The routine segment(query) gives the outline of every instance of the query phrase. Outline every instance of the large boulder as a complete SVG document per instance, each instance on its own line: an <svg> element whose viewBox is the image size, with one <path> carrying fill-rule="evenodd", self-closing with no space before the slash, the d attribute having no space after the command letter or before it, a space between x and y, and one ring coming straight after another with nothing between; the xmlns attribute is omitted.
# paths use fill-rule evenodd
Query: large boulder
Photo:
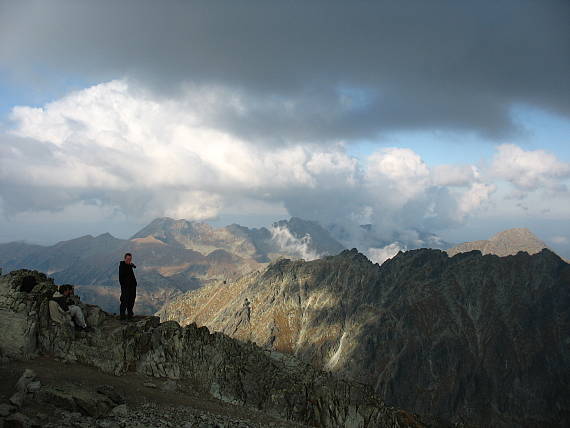
<svg viewBox="0 0 570 428"><path fill-rule="evenodd" d="M36 271L19 270L0 277L0 353L9 357L28 358L34 356L38 350L37 338L39 317L39 312L46 309L41 307L55 291L56 287L51 279L44 274Z"/></svg>

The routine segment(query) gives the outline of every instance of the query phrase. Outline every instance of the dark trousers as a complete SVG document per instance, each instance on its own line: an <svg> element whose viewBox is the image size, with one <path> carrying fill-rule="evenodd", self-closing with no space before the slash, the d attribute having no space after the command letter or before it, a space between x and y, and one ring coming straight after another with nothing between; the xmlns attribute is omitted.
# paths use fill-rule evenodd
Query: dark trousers
<svg viewBox="0 0 570 428"><path fill-rule="evenodd" d="M131 317L133 314L133 308L135 303L136 295L136 286L121 286L120 307L120 315L125 315L126 311Z"/></svg>

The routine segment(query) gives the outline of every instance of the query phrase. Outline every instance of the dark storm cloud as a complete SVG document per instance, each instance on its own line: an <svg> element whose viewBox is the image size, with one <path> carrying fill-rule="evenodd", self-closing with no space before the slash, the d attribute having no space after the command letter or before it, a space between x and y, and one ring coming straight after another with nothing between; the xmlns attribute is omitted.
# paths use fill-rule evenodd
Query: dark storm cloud
<svg viewBox="0 0 570 428"><path fill-rule="evenodd" d="M421 1L348 2L241 1L215 2L151 1L98 1L1 1L0 6L0 67L15 73L78 73L97 81L129 76L167 96L179 93L180 83L220 86L240 95L240 108L222 105L209 119L212 123L248 138L257 139L319 141L368 138L390 130L417 129L446 129L472 131L497 139L517 131L508 111L515 104L531 105L570 117L570 1Z"/></svg>

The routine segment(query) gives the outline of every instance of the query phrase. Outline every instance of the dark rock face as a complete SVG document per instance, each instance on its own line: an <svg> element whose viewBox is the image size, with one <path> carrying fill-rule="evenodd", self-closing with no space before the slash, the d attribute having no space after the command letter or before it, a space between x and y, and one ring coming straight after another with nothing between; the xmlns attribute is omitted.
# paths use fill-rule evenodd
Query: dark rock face
<svg viewBox="0 0 570 428"><path fill-rule="evenodd" d="M133 370L154 377L180 380L189 379L217 398L227 402L257 409L282 418L314 426L333 427L415 427L429 426L416 415L386 406L370 387L340 379L329 373L317 369L291 356L275 352L264 351L250 342L244 343L219 333L210 334L207 328L192 324L184 328L172 321L160 324L158 317L148 317L124 325L93 306L84 306L92 332L75 333L70 325L53 324L48 315L48 300L55 288L53 282L43 274L30 271L16 271L0 277L0 353L19 358L28 358L40 354L49 354L63 359L97 367L105 372L121 375ZM120 401L103 389L84 397L78 392L43 390L47 400L72 400L84 413L95 416L105 413ZM32 275L38 282L30 292L20 291L23 278ZM18 328L16 337L5 331Z"/></svg>
<svg viewBox="0 0 570 428"><path fill-rule="evenodd" d="M523 253L503 258L474 251L450 257L443 251L421 249L402 253L380 266L373 264L355 250L344 252L337 256L309 262L283 260L273 264L265 271L245 278L224 288L212 286L187 294L166 306L160 314L163 319L182 319L284 352L291 353L315 365L371 385L388 403L418 412L482 426L570 426L570 266L548 249L534 255ZM245 297L252 303L247 322L238 322Z"/></svg>

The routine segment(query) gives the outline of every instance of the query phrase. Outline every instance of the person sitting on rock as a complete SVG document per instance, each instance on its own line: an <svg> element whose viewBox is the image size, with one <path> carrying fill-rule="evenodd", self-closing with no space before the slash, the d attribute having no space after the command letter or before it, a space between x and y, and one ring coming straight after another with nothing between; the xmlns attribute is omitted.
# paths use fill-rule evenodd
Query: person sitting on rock
<svg viewBox="0 0 570 428"><path fill-rule="evenodd" d="M55 292L51 300L55 301L59 306L63 312L68 313L71 317L71 325L83 331L89 331L85 319L82 309L76 304L72 297L74 293L73 286L69 285L61 285L58 291Z"/></svg>

